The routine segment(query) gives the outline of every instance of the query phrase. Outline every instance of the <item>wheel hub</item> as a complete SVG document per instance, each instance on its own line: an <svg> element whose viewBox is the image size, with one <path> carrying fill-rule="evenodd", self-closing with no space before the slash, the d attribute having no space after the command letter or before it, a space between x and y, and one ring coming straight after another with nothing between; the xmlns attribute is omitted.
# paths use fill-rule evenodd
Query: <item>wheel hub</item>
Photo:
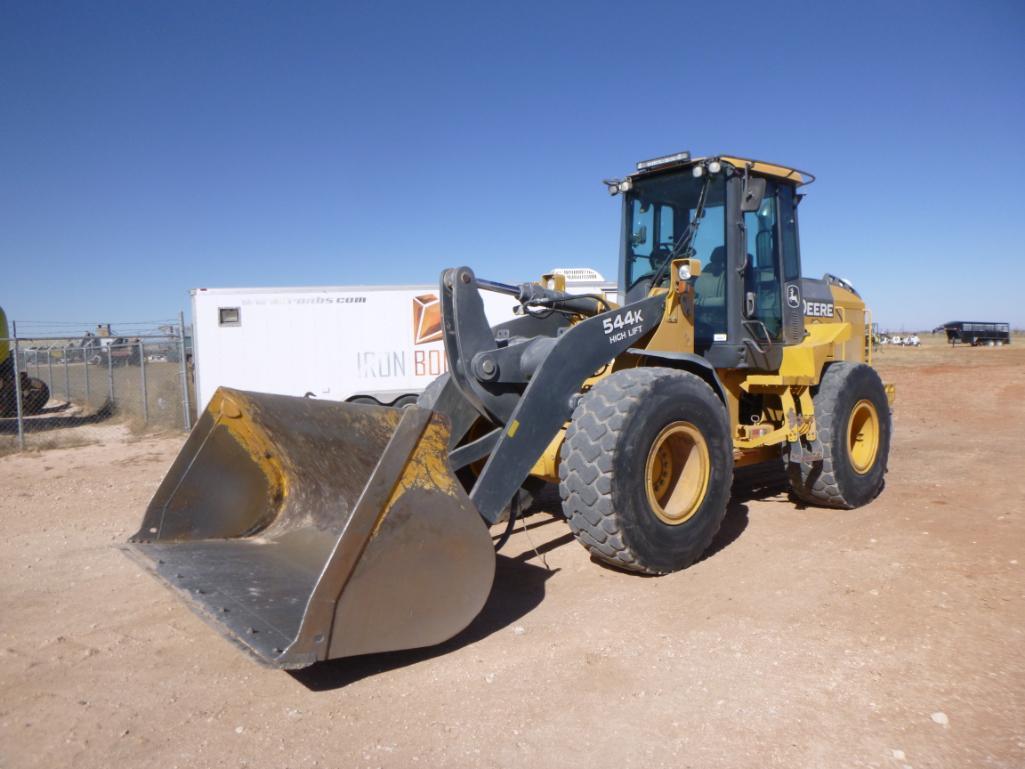
<svg viewBox="0 0 1025 769"><path fill-rule="evenodd" d="M878 453L880 432L878 415L875 405L866 399L857 402L851 412L848 424L847 435L847 443L849 459L855 472L863 475L869 472L874 465Z"/></svg>
<svg viewBox="0 0 1025 769"><path fill-rule="evenodd" d="M679 525L690 519L699 508L707 490L711 468L707 444L701 433L693 424L683 421L677 421L665 427L653 442L646 464L645 478L648 501L655 515L662 521L670 525Z"/></svg>

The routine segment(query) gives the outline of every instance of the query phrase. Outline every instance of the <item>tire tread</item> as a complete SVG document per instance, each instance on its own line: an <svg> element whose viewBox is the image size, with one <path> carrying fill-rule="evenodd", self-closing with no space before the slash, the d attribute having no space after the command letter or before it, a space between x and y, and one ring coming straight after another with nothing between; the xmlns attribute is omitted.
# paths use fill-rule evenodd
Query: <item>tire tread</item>
<svg viewBox="0 0 1025 769"><path fill-rule="evenodd" d="M825 371L817 390L813 393L817 444L822 453L821 472L815 474L807 472L803 466L795 462L786 462L792 492L800 500L813 505L844 509L851 509L857 506L843 493L837 471L837 462L844 461L838 454L838 440L846 440L846 435L837 435L836 417L839 399L844 392L853 373L860 367L868 368L878 381L878 375L871 367L861 364L842 361L831 364ZM882 389L881 380L877 385ZM886 462L885 456L880 460Z"/></svg>
<svg viewBox="0 0 1025 769"><path fill-rule="evenodd" d="M646 574L666 573L644 565L642 555L629 545L613 502L613 456L628 415L642 402L656 381L667 376L690 376L717 398L707 383L694 375L658 366L623 370L603 379L581 398L574 411L560 454L560 491L565 516L576 539L596 558L624 570ZM702 553L719 529L715 525L700 548ZM690 562L701 556L699 551ZM718 521L725 515L725 506Z"/></svg>

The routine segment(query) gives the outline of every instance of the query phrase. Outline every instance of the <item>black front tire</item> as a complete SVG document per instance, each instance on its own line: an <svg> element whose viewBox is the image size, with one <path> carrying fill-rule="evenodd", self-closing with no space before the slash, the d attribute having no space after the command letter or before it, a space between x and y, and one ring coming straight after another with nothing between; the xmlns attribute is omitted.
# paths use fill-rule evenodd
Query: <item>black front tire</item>
<svg viewBox="0 0 1025 769"><path fill-rule="evenodd" d="M823 460L810 463L787 462L791 489L796 497L813 505L845 509L860 507L875 498L883 488L887 467L892 425L889 405L883 385L876 371L868 365L848 362L835 362L827 367L818 386L812 390L815 414L817 438L813 447L821 452ZM859 472L852 457L848 439L848 429L855 407L866 400L874 409L878 422L878 445L873 461Z"/></svg>
<svg viewBox="0 0 1025 769"><path fill-rule="evenodd" d="M626 570L650 574L662 574L683 569L701 557L720 528L729 498L733 472L733 453L727 413L722 402L705 381L690 373L673 369L652 367L618 371L601 380L579 400L568 429L560 454L560 492L565 516L577 540L597 559ZM707 446L709 471L703 495L693 513L681 523L668 524L655 513L649 498L646 469L650 452L664 429L682 421L696 428Z"/></svg>

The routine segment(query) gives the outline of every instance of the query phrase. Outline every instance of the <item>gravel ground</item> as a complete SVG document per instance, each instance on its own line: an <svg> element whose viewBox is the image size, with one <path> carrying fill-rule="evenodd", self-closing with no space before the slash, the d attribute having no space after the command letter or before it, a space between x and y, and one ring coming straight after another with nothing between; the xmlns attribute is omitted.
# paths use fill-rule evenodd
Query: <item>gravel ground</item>
<svg viewBox="0 0 1025 769"><path fill-rule="evenodd" d="M952 350L938 345L917 350L883 350L877 358L884 379L898 385L891 469L882 497L863 509L847 512L797 507L774 480L739 483L726 522L709 556L683 573L647 579L602 568L575 543L548 496L500 557L495 586L486 609L464 633L439 648L331 662L294 674L260 668L221 638L115 547L137 528L143 509L181 443L180 437L134 439L114 426L93 445L0 457L0 767L372 767L449 766L670 767L1025 767L1025 467L1016 441L1025 431L1025 348Z"/></svg>

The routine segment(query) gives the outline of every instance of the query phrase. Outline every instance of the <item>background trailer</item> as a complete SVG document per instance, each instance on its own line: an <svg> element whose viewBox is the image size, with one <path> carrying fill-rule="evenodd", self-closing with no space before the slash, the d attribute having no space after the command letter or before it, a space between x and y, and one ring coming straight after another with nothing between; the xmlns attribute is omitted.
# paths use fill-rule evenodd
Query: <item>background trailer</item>
<svg viewBox="0 0 1025 769"><path fill-rule="evenodd" d="M370 401L399 406L412 401L435 378L446 371L437 285L409 285L405 286L356 286L257 288L203 288L191 290L197 413L202 413L217 387L223 385L239 389L343 401ZM574 293L603 292L614 300L616 287L592 269L577 268L554 271L567 275L567 290ZM485 311L492 325L512 319L515 300L507 296L482 290Z"/></svg>

